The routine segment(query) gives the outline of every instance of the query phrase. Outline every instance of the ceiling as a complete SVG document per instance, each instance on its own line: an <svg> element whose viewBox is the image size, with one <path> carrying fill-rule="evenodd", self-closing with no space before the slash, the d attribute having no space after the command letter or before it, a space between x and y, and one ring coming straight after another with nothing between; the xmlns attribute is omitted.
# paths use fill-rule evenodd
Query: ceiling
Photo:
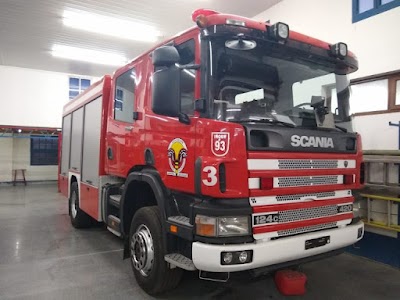
<svg viewBox="0 0 400 300"><path fill-rule="evenodd" d="M0 65L5 65L92 76L99 76L112 72L117 68L87 63L74 61L52 57L50 50L55 43L64 45L103 51L117 52L128 58L132 58L152 47L156 43L140 42L120 39L108 36L87 32L64 26L62 22L63 9L78 9L93 13L120 18L155 26L162 34L158 42L194 25L191 19L191 13L198 8L205 7L223 12L252 17L281 1L282 0L260 0L256 1L242 0L154 0L149 2L141 0L6 0L0 0Z"/></svg>

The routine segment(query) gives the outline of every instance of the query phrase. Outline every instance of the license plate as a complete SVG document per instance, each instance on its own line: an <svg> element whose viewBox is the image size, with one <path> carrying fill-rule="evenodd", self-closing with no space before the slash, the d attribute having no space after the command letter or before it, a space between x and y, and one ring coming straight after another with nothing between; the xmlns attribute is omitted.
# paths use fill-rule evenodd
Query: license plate
<svg viewBox="0 0 400 300"><path fill-rule="evenodd" d="M305 250L306 250L323 246L330 243L330 236L325 236L319 238L307 240L305 242Z"/></svg>

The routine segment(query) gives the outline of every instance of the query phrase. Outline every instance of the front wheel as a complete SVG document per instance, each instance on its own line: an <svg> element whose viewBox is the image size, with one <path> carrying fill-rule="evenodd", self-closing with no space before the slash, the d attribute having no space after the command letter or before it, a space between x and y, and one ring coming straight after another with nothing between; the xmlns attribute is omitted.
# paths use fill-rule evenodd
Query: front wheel
<svg viewBox="0 0 400 300"><path fill-rule="evenodd" d="M144 207L138 210L134 216L131 224L130 233L130 246L131 264L136 280L141 288L149 294L153 295L161 293L174 288L179 284L183 270L178 268L170 269L167 264L164 258L166 252L164 244L165 237L162 230L162 221L160 211L156 205L151 207Z"/></svg>

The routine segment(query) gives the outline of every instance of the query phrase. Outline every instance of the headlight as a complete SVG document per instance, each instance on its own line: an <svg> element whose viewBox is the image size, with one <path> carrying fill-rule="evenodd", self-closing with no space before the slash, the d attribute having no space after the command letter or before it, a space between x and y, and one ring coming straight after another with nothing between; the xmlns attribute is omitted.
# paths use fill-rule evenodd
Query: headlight
<svg viewBox="0 0 400 300"><path fill-rule="evenodd" d="M218 219L218 235L221 236L230 236L245 235L249 234L249 226L248 217L221 217L219 218Z"/></svg>
<svg viewBox="0 0 400 300"><path fill-rule="evenodd" d="M249 228L249 217L245 216L223 217L210 217L201 215L197 215L195 219L196 227L196 233L197 235L213 237L222 236L220 237L235 236L239 236L248 235L250 231Z"/></svg>

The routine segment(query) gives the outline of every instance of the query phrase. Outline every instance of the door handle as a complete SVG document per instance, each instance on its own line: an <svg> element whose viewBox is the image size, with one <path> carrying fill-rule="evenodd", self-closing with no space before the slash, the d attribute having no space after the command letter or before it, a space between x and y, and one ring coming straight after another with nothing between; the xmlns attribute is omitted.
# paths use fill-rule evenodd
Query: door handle
<svg viewBox="0 0 400 300"><path fill-rule="evenodd" d="M107 150L107 156L109 160L112 160L113 158L113 152L111 148L109 147Z"/></svg>
<svg viewBox="0 0 400 300"><path fill-rule="evenodd" d="M133 130L133 126L126 126L125 129L127 131L132 131Z"/></svg>

